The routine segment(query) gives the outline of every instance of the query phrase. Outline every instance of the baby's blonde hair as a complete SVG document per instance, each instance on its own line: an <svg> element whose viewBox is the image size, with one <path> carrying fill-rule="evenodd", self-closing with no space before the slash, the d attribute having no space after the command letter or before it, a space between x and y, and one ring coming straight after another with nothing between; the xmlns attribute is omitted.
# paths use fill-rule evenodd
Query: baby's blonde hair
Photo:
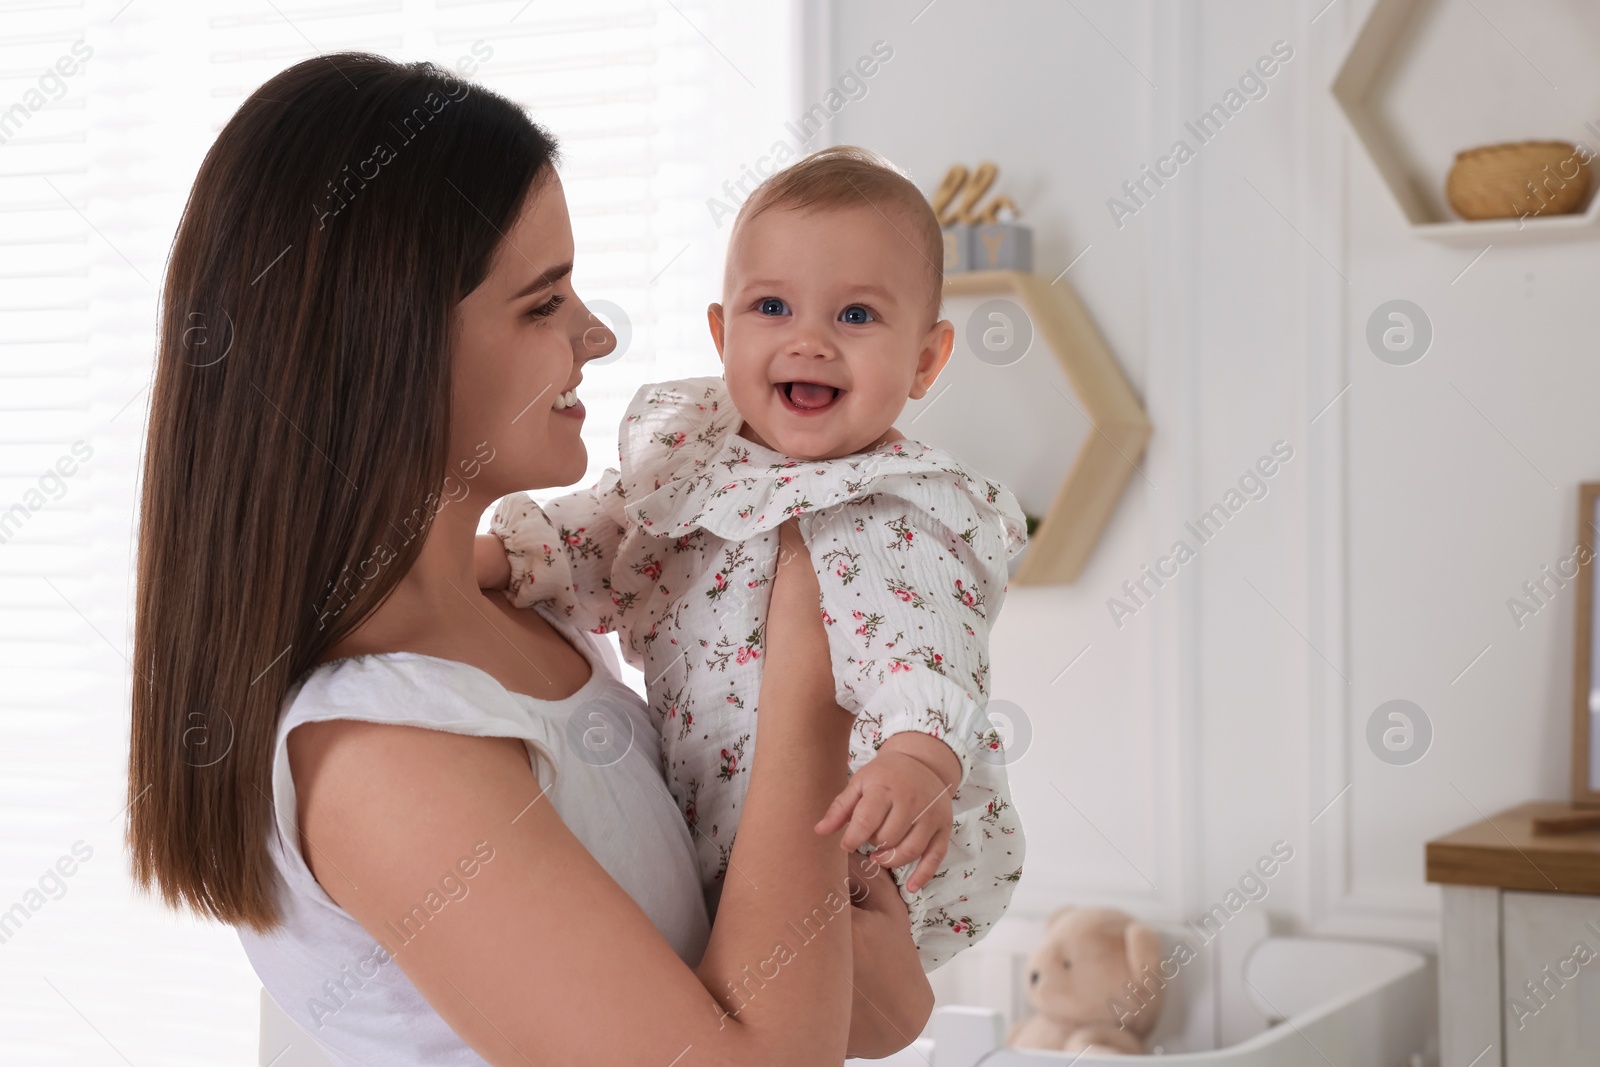
<svg viewBox="0 0 1600 1067"><path fill-rule="evenodd" d="M734 235L742 225L763 212L774 209L822 210L869 206L877 210L925 262L928 270L930 321L937 315L942 296L944 247L942 231L927 199L900 170L879 154L858 146L843 145L825 148L808 155L763 181L742 205L735 220Z"/></svg>

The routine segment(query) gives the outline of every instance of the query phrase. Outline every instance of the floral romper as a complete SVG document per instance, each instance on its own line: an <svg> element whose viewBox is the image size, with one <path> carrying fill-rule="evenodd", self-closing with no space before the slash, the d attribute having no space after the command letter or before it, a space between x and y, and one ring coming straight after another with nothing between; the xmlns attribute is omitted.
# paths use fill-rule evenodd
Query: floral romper
<svg viewBox="0 0 1600 1067"><path fill-rule="evenodd" d="M817 573L838 703L856 717L848 755L852 774L894 733L913 729L946 740L960 759L963 778L953 797L953 825L947 856L931 881L913 895L903 888L912 864L891 871L907 903L922 966L929 972L984 935L1003 913L1021 874L1025 840L1009 795L1001 740L987 716L989 630L1004 598L1008 562L1026 543L1024 518L1011 492L962 469L949 454L909 440L830 460L796 461L737 435L742 423L721 377L708 377L644 386L631 402L620 431L620 470L608 470L595 486L538 506L525 494L510 495L497 507L491 528L504 542L514 572L508 596L520 607L547 600L582 628L619 634L624 656L646 676L648 702L662 735L665 779L695 837L708 908L715 913L742 807L755 731L770 583L777 567L778 525L795 516Z"/></svg>

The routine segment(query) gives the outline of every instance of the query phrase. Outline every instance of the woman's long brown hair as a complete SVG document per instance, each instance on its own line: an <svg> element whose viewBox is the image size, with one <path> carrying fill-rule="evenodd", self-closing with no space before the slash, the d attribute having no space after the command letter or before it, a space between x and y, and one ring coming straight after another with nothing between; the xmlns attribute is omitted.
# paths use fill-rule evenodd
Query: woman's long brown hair
<svg viewBox="0 0 1600 1067"><path fill-rule="evenodd" d="M556 143L513 103L429 65L347 52L306 60L267 81L242 104L206 155L189 196L168 264L144 465L138 545L128 823L134 878L170 904L264 931L279 920L268 834L274 832L271 772L282 701L293 682L383 600L416 559L447 465L451 323L454 305L481 282L527 195L553 173Z"/></svg>

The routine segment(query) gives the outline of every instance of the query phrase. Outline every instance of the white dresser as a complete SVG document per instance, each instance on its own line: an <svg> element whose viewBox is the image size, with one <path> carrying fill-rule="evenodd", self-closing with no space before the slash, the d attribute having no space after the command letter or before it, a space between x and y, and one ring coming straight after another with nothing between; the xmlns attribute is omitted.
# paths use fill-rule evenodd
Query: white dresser
<svg viewBox="0 0 1600 1067"><path fill-rule="evenodd" d="M1427 844L1427 879L1442 886L1443 906L1439 965L1442 1063L1459 1067L1592 1067L1600 1063L1600 830L1559 834L1534 833L1534 820L1571 814L1575 809L1562 801L1524 804Z"/></svg>

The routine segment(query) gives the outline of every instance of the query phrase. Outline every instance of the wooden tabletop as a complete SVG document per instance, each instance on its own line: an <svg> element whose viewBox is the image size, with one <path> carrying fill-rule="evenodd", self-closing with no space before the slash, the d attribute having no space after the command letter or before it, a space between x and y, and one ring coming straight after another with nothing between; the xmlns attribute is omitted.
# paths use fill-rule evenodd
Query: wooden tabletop
<svg viewBox="0 0 1600 1067"><path fill-rule="evenodd" d="M1526 803L1426 843L1426 881L1434 883L1495 887L1518 890L1600 895L1600 830L1555 834L1534 834L1532 819L1556 817L1595 809L1576 809L1567 802L1538 801Z"/></svg>

